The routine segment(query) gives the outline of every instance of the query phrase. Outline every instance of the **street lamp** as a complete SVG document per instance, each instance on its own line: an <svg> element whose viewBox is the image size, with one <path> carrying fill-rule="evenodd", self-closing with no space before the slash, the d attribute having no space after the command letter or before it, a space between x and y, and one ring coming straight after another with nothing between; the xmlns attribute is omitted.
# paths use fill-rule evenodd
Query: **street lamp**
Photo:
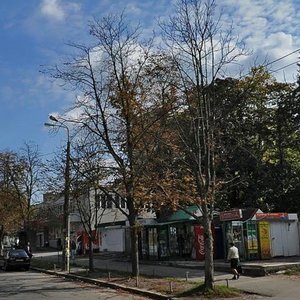
<svg viewBox="0 0 300 300"><path fill-rule="evenodd" d="M45 126L50 127L55 127L62 128L66 129L67 134L66 157L66 163L64 177L65 181L64 192L64 201L63 212L64 234L64 253L63 257L64 265L64 269L68 272L70 272L70 135L69 128L62 122L52 115L48 118L55 123L44 123Z"/></svg>

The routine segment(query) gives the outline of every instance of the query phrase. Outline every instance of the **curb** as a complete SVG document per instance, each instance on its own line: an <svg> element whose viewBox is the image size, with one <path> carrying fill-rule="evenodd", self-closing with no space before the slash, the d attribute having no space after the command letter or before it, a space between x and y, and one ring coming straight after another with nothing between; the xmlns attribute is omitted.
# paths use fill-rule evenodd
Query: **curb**
<svg viewBox="0 0 300 300"><path fill-rule="evenodd" d="M125 291L135 294L145 296L152 299L163 300L171 300L176 298L168 296L157 292L154 292L142 289L131 287L126 286L115 283L105 281L101 280L88 278L74 274L75 273L67 273L48 270L43 269L34 267L29 268L31 269L42 273L44 273L57 276L84 282L102 287L106 287Z"/></svg>

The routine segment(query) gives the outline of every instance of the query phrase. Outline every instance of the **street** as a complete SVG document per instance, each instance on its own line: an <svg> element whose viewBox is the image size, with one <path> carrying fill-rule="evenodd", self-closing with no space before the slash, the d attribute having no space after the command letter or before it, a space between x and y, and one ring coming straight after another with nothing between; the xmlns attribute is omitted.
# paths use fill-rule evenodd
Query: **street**
<svg viewBox="0 0 300 300"><path fill-rule="evenodd" d="M22 300L59 299L69 300L67 299L78 300L86 299L93 300L105 299L116 300L124 300L126 299L139 300L148 299L140 296L136 296L123 292L106 288L101 288L81 282L68 281L63 278L31 271L26 272L24 271L11 271L5 272L0 269L0 299Z"/></svg>
<svg viewBox="0 0 300 300"><path fill-rule="evenodd" d="M230 279L228 281L229 286L243 290L250 294L247 299L279 299L292 300L299 299L299 294L300 290L299 283L299 279L293 279L289 277L276 275L259 277L241 276L239 280L230 280L233 274L226 272L215 271L214 276L216 282L224 285L227 283L226 279ZM189 279L202 281L204 277L204 272L203 267L192 268L190 267L198 263L194 261L180 261L176 263L181 267L164 265L159 263L155 264L140 264L140 270L141 274L153 276L156 275L163 277L185 278L188 273ZM115 270L122 271L130 271L130 262L120 259L120 257L107 254L105 254L95 256L94 264L96 268L106 269L111 271ZM54 263L58 260L57 252L53 251L49 252L34 253L35 260L36 259L51 261ZM88 258L83 256L77 256L75 260L77 265L86 266L88 265Z"/></svg>

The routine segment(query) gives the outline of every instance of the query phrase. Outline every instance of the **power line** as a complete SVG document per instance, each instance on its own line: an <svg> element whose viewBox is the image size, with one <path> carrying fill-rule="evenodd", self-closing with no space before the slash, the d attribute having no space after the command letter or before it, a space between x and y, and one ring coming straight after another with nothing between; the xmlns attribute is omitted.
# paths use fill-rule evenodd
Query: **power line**
<svg viewBox="0 0 300 300"><path fill-rule="evenodd" d="M299 51L300 51L300 48L297 49L281 57L279 57L279 58L272 61L264 65L264 67L265 67L272 64L285 58Z"/></svg>
<svg viewBox="0 0 300 300"><path fill-rule="evenodd" d="M296 61L292 63L286 65L282 67L280 67L280 68L273 71L270 71L270 73L274 73L279 71L285 68L293 65L299 62L300 62L300 60L299 60L297 61Z"/></svg>
<svg viewBox="0 0 300 300"><path fill-rule="evenodd" d="M260 66L265 67L266 67L285 58L297 52L300 52L300 48L299 48L295 50L272 61L263 65ZM298 61L295 62L280 68L274 71L269 72L272 73L282 70L280 69L283 69L298 62ZM240 79L252 73L250 72L246 73L245 75L241 75L240 78Z"/></svg>

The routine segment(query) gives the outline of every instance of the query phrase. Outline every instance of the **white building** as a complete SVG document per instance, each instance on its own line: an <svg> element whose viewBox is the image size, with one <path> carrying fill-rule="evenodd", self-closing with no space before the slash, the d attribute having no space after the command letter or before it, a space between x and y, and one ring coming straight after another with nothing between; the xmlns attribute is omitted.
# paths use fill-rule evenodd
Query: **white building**
<svg viewBox="0 0 300 300"><path fill-rule="evenodd" d="M130 246L129 234L128 230L129 226L126 215L124 214L128 213L127 205L126 201L123 200L118 197L114 198L107 196L102 193L96 192L96 194L91 192L91 197L95 198L97 210L98 219L97 228L99 235L99 251L118 252L125 252L129 250ZM156 217L152 210L145 207L142 211L140 216L141 224L146 223L152 222Z"/></svg>
<svg viewBox="0 0 300 300"><path fill-rule="evenodd" d="M78 246L85 252L88 250L88 237L86 233L89 224L95 235L95 241L93 244L94 251L99 251L122 252L128 251L130 241L127 232L129 227L126 215L123 213L128 213L126 201L116 198L109 197L98 191L91 190L87 193L83 194L77 199L70 199L70 236L71 240L75 240ZM45 194L43 203L40 206L41 215L44 221L44 226L40 227L37 233L37 247L43 247L47 241L51 248L58 248L58 239L62 244L64 235L63 217L64 195ZM151 209L145 207L142 211L140 218L141 224L150 223L155 219L155 215Z"/></svg>

